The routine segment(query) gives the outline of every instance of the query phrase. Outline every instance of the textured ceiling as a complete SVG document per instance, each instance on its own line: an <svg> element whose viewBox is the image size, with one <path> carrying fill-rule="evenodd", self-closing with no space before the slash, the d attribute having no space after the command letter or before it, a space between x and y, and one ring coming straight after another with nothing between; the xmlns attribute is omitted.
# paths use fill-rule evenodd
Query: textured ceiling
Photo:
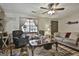
<svg viewBox="0 0 79 59"><path fill-rule="evenodd" d="M11 12L20 14L24 14L35 17L39 17L50 18L62 18L71 17L75 16L79 14L79 3L61 3L56 7L63 7L66 9L62 11L56 11L56 13L54 15L50 16L47 14L40 14L45 11L47 10L43 10L39 8L42 6L43 7L47 7L48 4L44 3L0 3L0 7L1 5L4 10L6 14L6 12ZM32 13L32 11L36 11L38 13Z"/></svg>

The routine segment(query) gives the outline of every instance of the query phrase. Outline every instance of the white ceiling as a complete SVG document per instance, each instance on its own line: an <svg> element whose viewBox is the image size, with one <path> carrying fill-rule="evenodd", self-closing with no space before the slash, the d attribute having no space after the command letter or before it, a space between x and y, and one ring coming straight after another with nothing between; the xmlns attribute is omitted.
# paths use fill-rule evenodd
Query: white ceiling
<svg viewBox="0 0 79 59"><path fill-rule="evenodd" d="M66 8L62 11L58 11L54 14L56 15L49 16L48 14L40 14L45 11L47 10L44 10L40 9L40 6L45 7L47 7L48 4L44 3L0 3L0 6L4 9L5 13L7 12L11 12L15 13L24 14L35 17L39 17L52 18L61 18L72 17L79 14L79 3L61 3L56 7L63 7ZM36 11L38 13L32 13L32 11Z"/></svg>

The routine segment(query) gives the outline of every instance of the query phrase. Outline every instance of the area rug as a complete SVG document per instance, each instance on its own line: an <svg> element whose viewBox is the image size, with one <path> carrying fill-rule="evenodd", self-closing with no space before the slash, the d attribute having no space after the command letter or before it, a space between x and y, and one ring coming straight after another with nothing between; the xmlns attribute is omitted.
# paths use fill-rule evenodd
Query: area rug
<svg viewBox="0 0 79 59"><path fill-rule="evenodd" d="M45 50L42 46L41 49L39 48L38 49L40 49L40 50L38 50L39 52L35 54L35 56L71 56L72 54L72 53L60 47L58 47L58 51L57 52L55 46L52 47L52 49L49 50ZM36 51L37 51L37 50Z"/></svg>
<svg viewBox="0 0 79 59"><path fill-rule="evenodd" d="M28 56L28 54L26 50L22 50L22 52L20 48L18 49L13 49L12 51L12 55L10 54L10 50L4 50L6 51L0 50L0 56Z"/></svg>
<svg viewBox="0 0 79 59"><path fill-rule="evenodd" d="M58 51L57 52L55 46L52 46L52 49L48 50L44 49L43 47L39 47L34 50L34 56L69 56L74 55L72 53L60 47L58 47ZM30 52L32 51L30 50L27 52L30 54L26 54L28 53L24 51L20 53L20 49L14 49L13 52L12 56L32 56ZM6 51L6 53L5 53L1 51L0 52L0 56L10 56L10 51Z"/></svg>

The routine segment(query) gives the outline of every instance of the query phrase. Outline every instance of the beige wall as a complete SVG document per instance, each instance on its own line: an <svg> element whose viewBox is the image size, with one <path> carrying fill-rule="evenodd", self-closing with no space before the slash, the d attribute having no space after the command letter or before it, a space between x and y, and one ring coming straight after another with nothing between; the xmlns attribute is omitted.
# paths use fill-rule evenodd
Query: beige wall
<svg viewBox="0 0 79 59"><path fill-rule="evenodd" d="M45 32L45 34L51 35L51 21L57 21L59 19L55 18L50 19L52 18L39 18L39 30L44 30Z"/></svg>
<svg viewBox="0 0 79 59"><path fill-rule="evenodd" d="M46 25L50 25L50 21L48 21L48 19L41 18L37 21L39 21L39 29L42 30L46 30Z"/></svg>
<svg viewBox="0 0 79 59"><path fill-rule="evenodd" d="M37 19L39 23L38 24L39 30L42 30L47 31L48 29L49 27L50 29L50 22L53 21L57 21L58 19L58 31L61 32L79 32L79 22L78 24L74 24L70 25L66 23L69 21L79 21L79 18L78 17L75 17L71 18L62 18L64 19L60 18L62 19L57 18L53 19L55 18L51 19L43 18L39 18ZM5 19L5 23L6 21L5 26L5 31L6 31L10 33L14 30L19 29L19 17L22 15L11 13L7 13ZM22 17L25 17L27 15L24 16L23 14ZM49 32L49 31L48 30L48 32Z"/></svg>
<svg viewBox="0 0 79 59"><path fill-rule="evenodd" d="M5 27L5 31L9 32L7 33L12 33L13 30L15 30L19 29L19 19L13 17L9 18L10 17L6 18L7 20Z"/></svg>
<svg viewBox="0 0 79 59"><path fill-rule="evenodd" d="M40 18L39 21L39 30L44 30L46 32L43 34L49 34L50 35L51 34L50 29L50 19L48 19Z"/></svg>
<svg viewBox="0 0 79 59"><path fill-rule="evenodd" d="M12 13L8 13L10 12L6 13L5 22L5 31L9 32L7 33L12 33L13 30L15 30L19 29L19 20L21 15L20 14Z"/></svg>
<svg viewBox="0 0 79 59"><path fill-rule="evenodd" d="M79 17L73 17L71 18L70 18L66 19L68 18L61 20L59 20L59 25L58 23L59 30L58 28L59 32L79 32L79 24L78 22L78 24L72 24L70 25L66 23L69 21L73 21L71 22L78 21L79 22L79 18Z"/></svg>

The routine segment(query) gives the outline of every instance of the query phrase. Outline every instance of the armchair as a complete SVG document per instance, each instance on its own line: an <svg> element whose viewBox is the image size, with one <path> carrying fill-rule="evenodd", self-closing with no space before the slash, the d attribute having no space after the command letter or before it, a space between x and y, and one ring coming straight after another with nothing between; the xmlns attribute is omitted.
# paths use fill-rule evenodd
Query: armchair
<svg viewBox="0 0 79 59"><path fill-rule="evenodd" d="M10 44L10 53L11 57L13 54L12 50L15 49L21 48L20 53L22 53L25 46L26 50L27 53L27 47L26 48L27 40L29 38L23 37L23 32L20 30L16 30L12 32L13 39L13 43ZM27 55L29 54L25 54ZM19 53L19 55L20 55L20 54Z"/></svg>
<svg viewBox="0 0 79 59"><path fill-rule="evenodd" d="M15 32L14 30L12 34L13 36L13 43L14 43L16 48L19 48L23 46L26 46L26 38L22 36L23 32L20 30L15 30Z"/></svg>

